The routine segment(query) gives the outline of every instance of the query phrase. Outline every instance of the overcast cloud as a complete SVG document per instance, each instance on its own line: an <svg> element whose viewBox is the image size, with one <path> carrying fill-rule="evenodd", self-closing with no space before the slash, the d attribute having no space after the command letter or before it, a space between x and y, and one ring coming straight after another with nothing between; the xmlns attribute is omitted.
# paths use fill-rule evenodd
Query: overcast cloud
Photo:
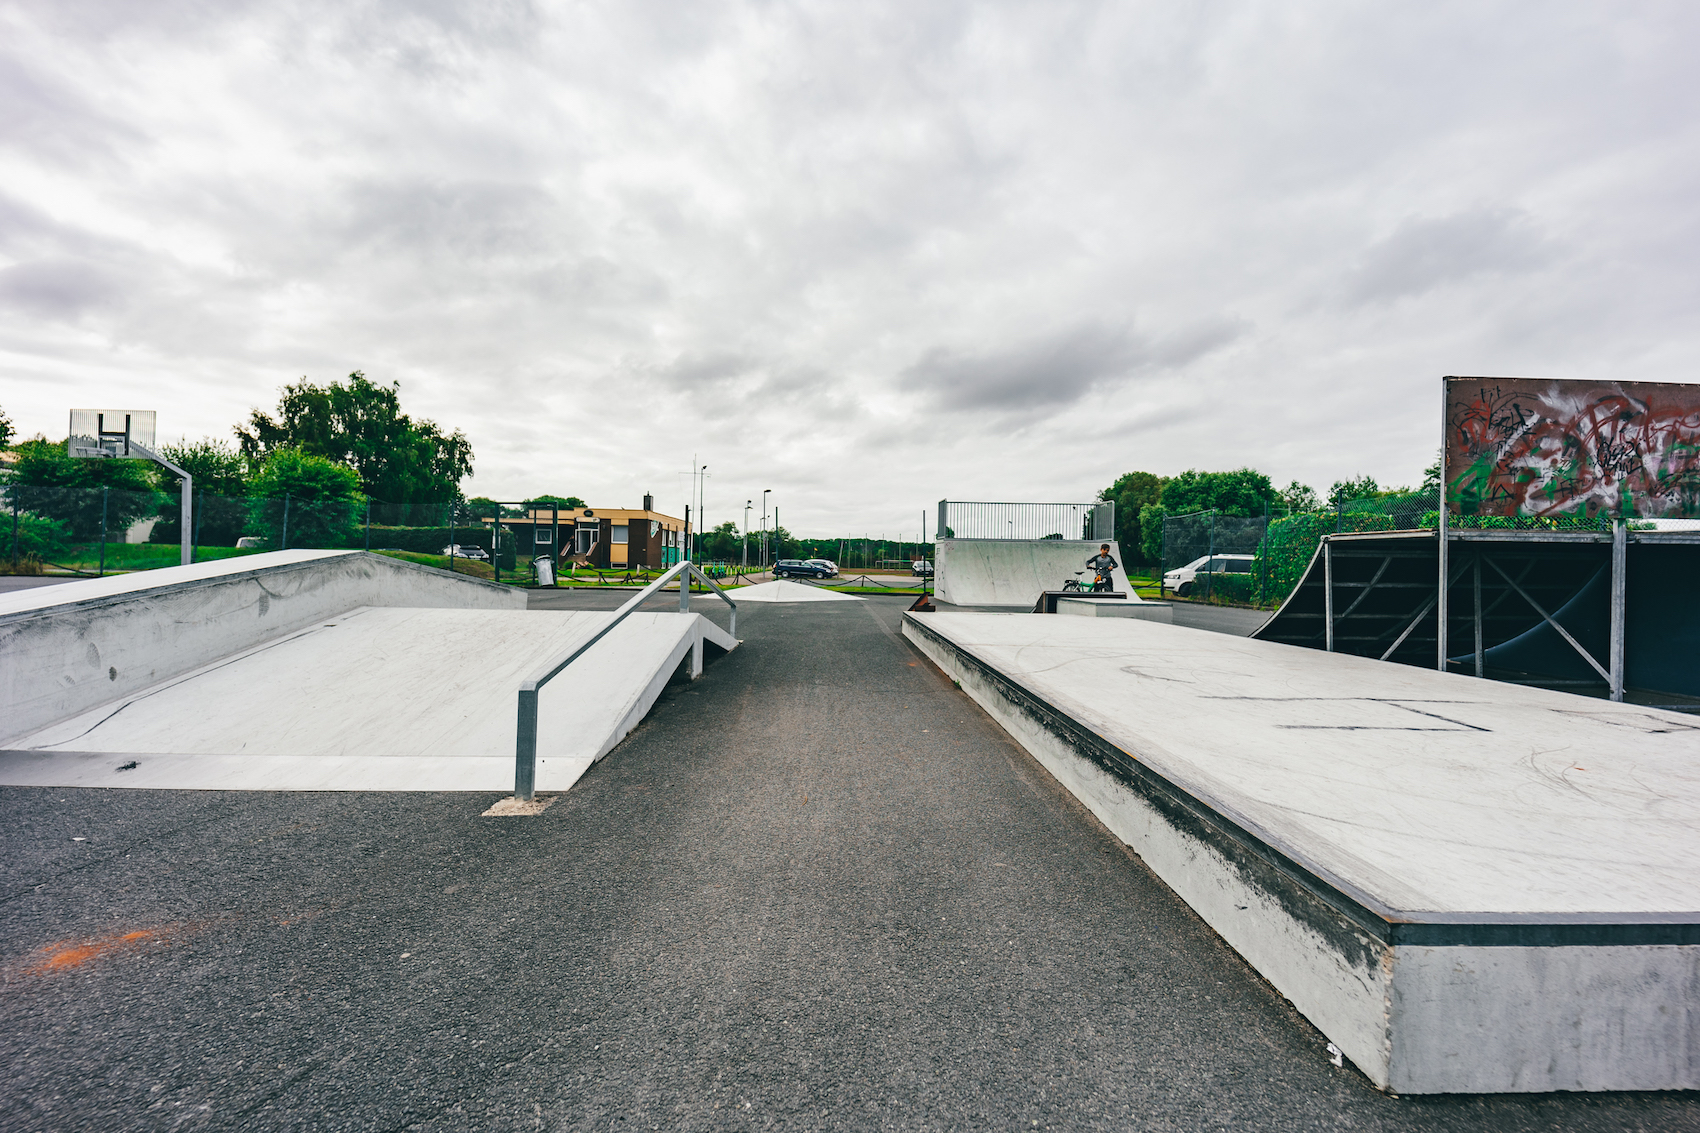
<svg viewBox="0 0 1700 1133"><path fill-rule="evenodd" d="M1319 485L1357 473L1412 483L1438 447L1437 379L1448 372L1695 381L1700 350L1700 115L1695 112L1700 8L1684 3L947 3L128 3L0 4L0 403L22 430L63 436L68 406L158 409L162 437L222 435L290 380L330 381L354 369L400 383L408 410L469 434L478 459L470 495L572 492L608 506L634 505L645 490L679 512L692 455L710 466L709 519L742 518L742 501L771 487L791 530L911 535L937 498L1085 500L1123 471L1250 466Z"/></svg>

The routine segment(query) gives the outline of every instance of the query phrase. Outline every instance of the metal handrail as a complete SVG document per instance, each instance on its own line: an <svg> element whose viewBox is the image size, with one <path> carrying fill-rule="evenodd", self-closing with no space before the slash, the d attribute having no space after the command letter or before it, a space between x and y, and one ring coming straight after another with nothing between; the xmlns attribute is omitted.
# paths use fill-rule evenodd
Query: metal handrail
<svg viewBox="0 0 1700 1133"><path fill-rule="evenodd" d="M531 801L535 794L535 782L538 716L538 693L541 688L610 632L642 603L675 577L679 577L680 613L688 612L690 596L689 576L694 575L731 607L729 632L735 639L737 605L725 592L690 561L685 560L671 568L619 608L607 624L559 658L550 662L521 684L518 691L518 722L516 744L515 799Z"/></svg>

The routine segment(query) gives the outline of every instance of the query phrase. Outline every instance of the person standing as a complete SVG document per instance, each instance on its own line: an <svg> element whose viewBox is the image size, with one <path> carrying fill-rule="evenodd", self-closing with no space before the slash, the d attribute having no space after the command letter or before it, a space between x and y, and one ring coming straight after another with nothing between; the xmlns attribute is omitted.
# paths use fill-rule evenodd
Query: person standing
<svg viewBox="0 0 1700 1133"><path fill-rule="evenodd" d="M1086 566L1094 570L1095 576L1092 591L1103 592L1113 591L1114 587L1113 571L1120 566L1110 553L1110 544L1101 544L1100 553L1086 560Z"/></svg>

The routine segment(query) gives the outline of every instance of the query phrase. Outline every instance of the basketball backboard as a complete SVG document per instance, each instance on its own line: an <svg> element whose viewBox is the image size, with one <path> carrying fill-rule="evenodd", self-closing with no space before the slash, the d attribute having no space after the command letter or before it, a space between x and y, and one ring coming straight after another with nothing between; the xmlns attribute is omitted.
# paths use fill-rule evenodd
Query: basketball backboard
<svg viewBox="0 0 1700 1133"><path fill-rule="evenodd" d="M75 458L112 458L149 459L155 444L156 411L75 409L70 410L69 455Z"/></svg>

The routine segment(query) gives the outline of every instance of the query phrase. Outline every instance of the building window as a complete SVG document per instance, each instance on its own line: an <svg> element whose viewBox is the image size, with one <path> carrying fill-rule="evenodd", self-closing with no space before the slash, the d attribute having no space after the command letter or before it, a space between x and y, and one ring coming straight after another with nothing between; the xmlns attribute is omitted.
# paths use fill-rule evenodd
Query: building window
<svg viewBox="0 0 1700 1133"><path fill-rule="evenodd" d="M611 526L611 544L620 545L628 543L628 525L624 524L615 524Z"/></svg>
<svg viewBox="0 0 1700 1133"><path fill-rule="evenodd" d="M552 528L539 526L535 528L535 543L538 545L547 545L552 543Z"/></svg>

